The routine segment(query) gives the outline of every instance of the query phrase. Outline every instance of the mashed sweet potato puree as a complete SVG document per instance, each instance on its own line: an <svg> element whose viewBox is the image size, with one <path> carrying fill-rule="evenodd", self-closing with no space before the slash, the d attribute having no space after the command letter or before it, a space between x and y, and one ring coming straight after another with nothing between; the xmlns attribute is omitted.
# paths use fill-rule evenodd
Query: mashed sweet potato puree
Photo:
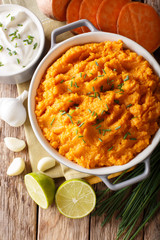
<svg viewBox="0 0 160 240"><path fill-rule="evenodd" d="M107 42L86 44L86 45L72 47L51 65L45 73L37 90L35 112L38 123L46 139L48 140L52 147L58 150L60 154L86 168L91 168L115 165L121 165L128 162L149 145L152 137L159 128L158 124L160 115L160 82L158 77L153 71L149 63L142 57L127 49L123 49L123 41L112 42L108 41Z"/></svg>

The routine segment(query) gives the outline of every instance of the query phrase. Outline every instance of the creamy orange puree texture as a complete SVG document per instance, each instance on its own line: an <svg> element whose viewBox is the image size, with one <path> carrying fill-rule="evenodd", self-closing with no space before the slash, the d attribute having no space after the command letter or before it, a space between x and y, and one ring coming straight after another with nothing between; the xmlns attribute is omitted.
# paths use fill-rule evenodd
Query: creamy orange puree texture
<svg viewBox="0 0 160 240"><path fill-rule="evenodd" d="M45 137L53 148L57 149L60 154L86 168L91 168L124 164L128 162L149 145L152 137L159 128L158 123L160 115L160 82L158 77L153 71L150 65L142 56L138 56L135 52L123 48L123 41L112 42L108 41L100 43L93 43L72 47L50 66L45 73L37 90L35 112L38 123Z"/></svg>

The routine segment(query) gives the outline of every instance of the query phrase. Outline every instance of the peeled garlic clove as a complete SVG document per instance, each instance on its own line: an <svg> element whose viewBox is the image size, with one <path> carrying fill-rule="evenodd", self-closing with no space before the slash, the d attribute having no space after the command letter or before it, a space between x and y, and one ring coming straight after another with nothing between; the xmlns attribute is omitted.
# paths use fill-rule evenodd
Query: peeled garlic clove
<svg viewBox="0 0 160 240"><path fill-rule="evenodd" d="M15 152L19 152L23 150L26 146L25 142L26 141L22 140L12 137L5 137L4 140L5 143L7 148L12 151Z"/></svg>
<svg viewBox="0 0 160 240"><path fill-rule="evenodd" d="M24 171L25 167L25 163L23 159L19 157L15 158L14 158L7 171L7 175L11 176L15 176L20 174Z"/></svg>
<svg viewBox="0 0 160 240"><path fill-rule="evenodd" d="M45 157L41 159L40 159L38 163L37 168L38 170L43 172L55 166L56 162L54 158L50 157Z"/></svg>

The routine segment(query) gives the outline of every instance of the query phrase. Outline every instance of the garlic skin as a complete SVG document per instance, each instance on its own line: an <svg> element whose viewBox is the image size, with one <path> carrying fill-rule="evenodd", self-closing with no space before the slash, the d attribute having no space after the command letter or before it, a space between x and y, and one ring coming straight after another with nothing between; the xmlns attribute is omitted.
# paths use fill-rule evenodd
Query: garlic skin
<svg viewBox="0 0 160 240"><path fill-rule="evenodd" d="M19 127L19 126L23 125L26 120L26 110L24 106L23 105L24 100L27 99L28 95L28 91L25 90L19 97L15 98L0 98L0 119L1 119L8 123L10 126L15 127Z"/></svg>
<svg viewBox="0 0 160 240"><path fill-rule="evenodd" d="M24 171L25 167L25 163L23 159L20 157L16 157L18 158L14 158L12 162L8 168L7 173L7 175L12 176L16 176L20 174Z"/></svg>
<svg viewBox="0 0 160 240"><path fill-rule="evenodd" d="M21 140L17 138L11 137L5 137L4 140L6 147L10 150L14 152L19 152L23 150L26 146L26 144L24 140Z"/></svg>
<svg viewBox="0 0 160 240"><path fill-rule="evenodd" d="M38 163L37 168L38 170L43 172L55 166L56 162L54 158L50 157L43 157L45 158L41 158Z"/></svg>

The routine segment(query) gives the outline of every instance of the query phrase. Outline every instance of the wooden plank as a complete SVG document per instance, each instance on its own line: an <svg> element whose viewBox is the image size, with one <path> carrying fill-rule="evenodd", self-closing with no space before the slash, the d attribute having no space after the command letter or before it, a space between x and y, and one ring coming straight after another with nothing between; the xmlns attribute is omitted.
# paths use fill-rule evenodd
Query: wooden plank
<svg viewBox="0 0 160 240"><path fill-rule="evenodd" d="M46 210L39 208L39 212L38 233L38 240L52 240L50 239L59 240L63 239L68 240L88 240L89 238L89 218L88 216L81 219L70 219L65 217L61 214L58 211L54 203L53 205Z"/></svg>
<svg viewBox="0 0 160 240"><path fill-rule="evenodd" d="M7 240L15 240L19 239L30 240L36 240L36 215L37 207L30 198L25 188L24 183L24 175L31 170L27 152L27 148L19 153L14 153L7 149L4 143L4 137L9 136L17 137L21 139L25 139L23 127L15 128L11 127L7 124L0 120L0 151L1 155L0 168L0 203L0 239ZM26 164L26 168L23 174L19 175L21 176L11 177L7 176L6 172L9 165L13 158L20 156L24 158ZM15 97L17 94L16 86L0 84L0 97Z"/></svg>

